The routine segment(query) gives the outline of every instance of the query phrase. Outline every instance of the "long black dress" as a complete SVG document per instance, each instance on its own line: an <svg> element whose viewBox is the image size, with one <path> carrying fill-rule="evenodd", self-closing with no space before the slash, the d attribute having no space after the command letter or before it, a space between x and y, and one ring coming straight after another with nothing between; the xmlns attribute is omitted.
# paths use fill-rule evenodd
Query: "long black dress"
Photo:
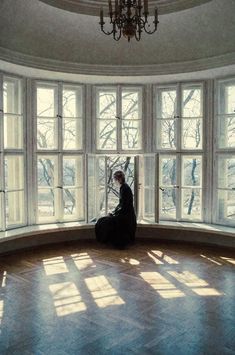
<svg viewBox="0 0 235 355"><path fill-rule="evenodd" d="M125 183L120 186L120 194L119 203L113 212L111 216L101 217L97 222L95 228L96 235L96 239L100 242L106 243L110 242L112 244L117 247L125 247L128 243L133 243L135 239L136 223L136 217L133 205L133 195L130 187Z"/></svg>

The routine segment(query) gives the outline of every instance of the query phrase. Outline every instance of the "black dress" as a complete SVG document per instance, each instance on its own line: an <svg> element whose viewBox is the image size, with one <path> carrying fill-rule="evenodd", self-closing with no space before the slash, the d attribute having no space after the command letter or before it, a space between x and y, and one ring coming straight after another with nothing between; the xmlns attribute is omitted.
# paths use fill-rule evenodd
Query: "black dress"
<svg viewBox="0 0 235 355"><path fill-rule="evenodd" d="M113 212L111 216L101 217L97 222L95 228L96 235L96 239L100 242L106 243L110 242L112 244L117 247L125 247L128 243L133 243L135 239L136 223L136 217L133 205L133 195L130 187L125 183L120 186L120 194L119 203Z"/></svg>

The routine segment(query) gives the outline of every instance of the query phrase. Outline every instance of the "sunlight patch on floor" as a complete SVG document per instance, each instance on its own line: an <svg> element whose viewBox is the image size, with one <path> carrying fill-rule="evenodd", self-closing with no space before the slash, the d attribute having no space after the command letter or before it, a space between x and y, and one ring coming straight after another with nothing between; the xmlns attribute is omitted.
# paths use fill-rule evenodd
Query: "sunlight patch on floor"
<svg viewBox="0 0 235 355"><path fill-rule="evenodd" d="M119 305L125 304L124 300L120 297L115 289L114 289L105 276L101 275L102 276L90 277L85 279L85 282L93 297L96 303L100 308L104 308L108 306Z"/></svg>
<svg viewBox="0 0 235 355"><path fill-rule="evenodd" d="M55 309L56 307L56 312L58 316L63 316L74 313L86 310L86 306L84 302L82 302L82 299L78 290L75 284L71 282L65 282L61 283L58 283L50 285L49 287L53 297L54 303Z"/></svg>
<svg viewBox="0 0 235 355"><path fill-rule="evenodd" d="M62 256L60 257L55 257L43 260L43 264L45 271L46 275L50 276L51 275L59 274L64 273L68 273L68 269L66 265Z"/></svg>

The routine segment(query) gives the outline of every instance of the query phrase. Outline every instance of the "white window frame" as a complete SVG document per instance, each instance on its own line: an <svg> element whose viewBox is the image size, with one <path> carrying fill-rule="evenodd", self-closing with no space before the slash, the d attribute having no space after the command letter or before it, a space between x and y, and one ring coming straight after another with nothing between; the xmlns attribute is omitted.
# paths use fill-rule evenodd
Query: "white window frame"
<svg viewBox="0 0 235 355"><path fill-rule="evenodd" d="M144 85L138 85L122 84L120 85L95 85L92 92L93 96L93 100L92 105L93 108L92 113L92 138L93 144L92 151L97 154L114 154L118 153L123 154L129 154L136 155L143 152L144 142L144 138L147 124L143 118L144 117L145 97L145 89ZM98 119L96 115L97 111L97 92L101 90L111 90L116 91L117 102L116 107L116 130L117 144L116 149L111 150L105 149L98 149L98 134L97 125ZM122 89L130 89L141 91L142 100L141 101L141 110L140 129L140 143L141 147L138 149L122 149L122 96Z"/></svg>

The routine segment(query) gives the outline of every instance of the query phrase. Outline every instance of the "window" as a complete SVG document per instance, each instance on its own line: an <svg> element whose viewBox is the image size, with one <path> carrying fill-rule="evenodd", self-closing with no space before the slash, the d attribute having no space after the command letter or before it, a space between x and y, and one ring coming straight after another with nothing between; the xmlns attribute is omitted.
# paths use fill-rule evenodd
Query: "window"
<svg viewBox="0 0 235 355"><path fill-rule="evenodd" d="M124 87L119 86L114 88L110 87L96 87L95 97L96 95L96 149L103 151L125 151L142 150L142 88Z"/></svg>
<svg viewBox="0 0 235 355"><path fill-rule="evenodd" d="M0 127L2 133L0 137L0 157L1 171L3 172L0 177L0 229L4 230L15 227L24 225L26 222L26 216L25 212L26 208L25 175L25 138L24 140L25 131L23 103L23 83L21 79L3 75L1 84L3 89L3 103L2 114L0 117Z"/></svg>
<svg viewBox="0 0 235 355"><path fill-rule="evenodd" d="M37 187L37 222L42 223L60 221L84 220L85 216L84 189L84 172L83 139L84 135L83 118L83 87L68 84L36 82L36 118L37 144L35 148L37 157L36 177Z"/></svg>
<svg viewBox="0 0 235 355"><path fill-rule="evenodd" d="M215 128L215 135L217 138L215 145L215 150L216 154L215 165L216 178L215 182L216 190L215 194L216 198L215 202L217 213L216 222L231 225L235 225L235 80L222 80L218 82L218 88L217 125Z"/></svg>
<svg viewBox="0 0 235 355"><path fill-rule="evenodd" d="M203 201L202 197L203 179L203 139L204 95L203 84L199 83L183 84L171 85L156 87L155 94L155 118L154 122L155 142L155 148L159 155L159 165L157 169L158 173L159 191L158 208L160 220L186 220L203 221Z"/></svg>

